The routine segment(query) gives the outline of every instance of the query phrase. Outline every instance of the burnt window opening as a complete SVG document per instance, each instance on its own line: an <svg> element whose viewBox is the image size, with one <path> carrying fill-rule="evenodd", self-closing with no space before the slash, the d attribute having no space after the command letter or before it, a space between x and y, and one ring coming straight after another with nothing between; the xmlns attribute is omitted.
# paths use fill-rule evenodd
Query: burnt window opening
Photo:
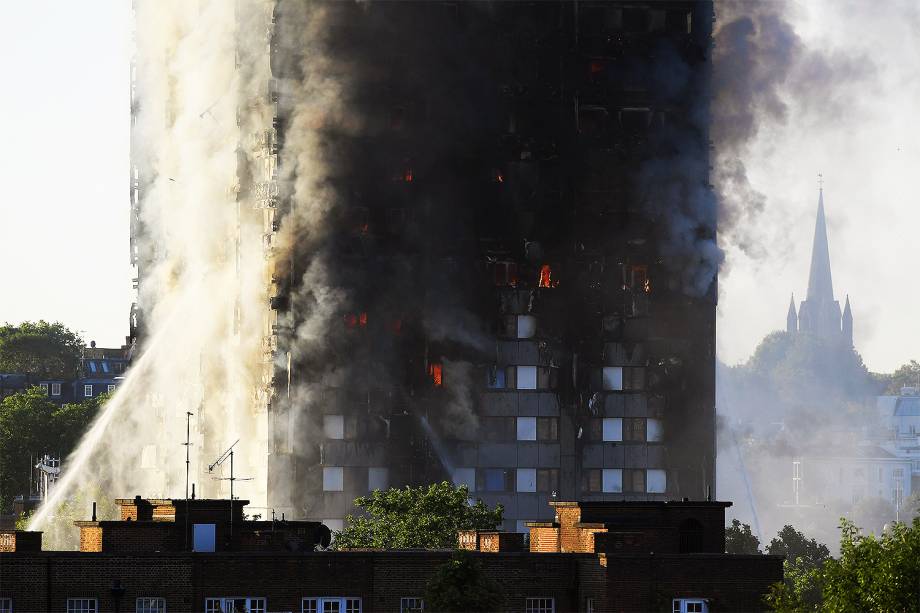
<svg viewBox="0 0 920 613"><path fill-rule="evenodd" d="M504 367L492 366L487 370L487 387L490 389L506 389L506 370Z"/></svg>
<svg viewBox="0 0 920 613"><path fill-rule="evenodd" d="M621 15L623 31L629 33L643 33L648 31L650 20L649 10L644 8L624 8Z"/></svg>
<svg viewBox="0 0 920 613"><path fill-rule="evenodd" d="M401 130L405 127L406 113L405 107L398 106L390 110L390 127L394 130Z"/></svg>
<svg viewBox="0 0 920 613"><path fill-rule="evenodd" d="M651 286L648 274L648 266L643 264L637 264L635 265L629 265L625 270L624 289L631 289L634 291L642 291L649 294L651 290Z"/></svg>
<svg viewBox="0 0 920 613"><path fill-rule="evenodd" d="M692 30L692 15L690 11L683 9L675 9L666 11L665 18L665 30L671 34L683 35L690 34Z"/></svg>
<svg viewBox="0 0 920 613"><path fill-rule="evenodd" d="M704 527L697 519L689 518L680 523L679 530L679 553L699 553L704 551Z"/></svg>
<svg viewBox="0 0 920 613"><path fill-rule="evenodd" d="M536 437L537 441L546 442L556 442L559 438L559 419L556 417L538 417L536 420Z"/></svg>
<svg viewBox="0 0 920 613"><path fill-rule="evenodd" d="M513 417L481 417L481 431L484 440L490 442L511 442L516 440L517 436L517 418Z"/></svg>
<svg viewBox="0 0 920 613"><path fill-rule="evenodd" d="M387 227L389 232L394 234L401 232L402 228L406 225L407 215L406 209L402 208L389 208L386 213Z"/></svg>
<svg viewBox="0 0 920 613"><path fill-rule="evenodd" d="M621 128L626 136L631 136L644 135L648 130L650 123L651 113L648 108L622 108L619 113L619 120Z"/></svg>
<svg viewBox="0 0 920 613"><path fill-rule="evenodd" d="M503 170L498 168L493 168L491 172L491 182L500 184L505 182L505 174Z"/></svg>
<svg viewBox="0 0 920 613"><path fill-rule="evenodd" d="M348 209L347 218L348 227L353 233L360 234L368 234L370 225L370 215L368 207L352 207Z"/></svg>
<svg viewBox="0 0 920 613"><path fill-rule="evenodd" d="M402 319L397 318L390 320L389 325L390 332L395 335L400 335L403 327L403 323Z"/></svg>
<svg viewBox="0 0 920 613"><path fill-rule="evenodd" d="M518 283L518 266L516 262L506 261L497 261L492 263L493 277L494 286L506 286L515 287Z"/></svg>
<svg viewBox="0 0 920 613"><path fill-rule="evenodd" d="M394 172L392 177L394 182L412 183L415 177L411 160L406 159L396 171Z"/></svg>
<svg viewBox="0 0 920 613"><path fill-rule="evenodd" d="M585 105L578 108L577 127L578 133L588 137L599 137L606 134L609 115L607 109L601 106Z"/></svg>

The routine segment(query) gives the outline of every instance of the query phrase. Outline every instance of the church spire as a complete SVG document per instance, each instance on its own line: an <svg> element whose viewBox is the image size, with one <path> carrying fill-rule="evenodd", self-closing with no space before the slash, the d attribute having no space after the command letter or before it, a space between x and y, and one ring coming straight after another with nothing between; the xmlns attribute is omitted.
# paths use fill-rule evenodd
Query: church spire
<svg viewBox="0 0 920 613"><path fill-rule="evenodd" d="M787 332L792 334L798 331L798 320L794 300L794 295L795 294L791 295L790 303L787 315Z"/></svg>
<svg viewBox="0 0 920 613"><path fill-rule="evenodd" d="M824 207L823 198L823 185L819 190L819 200L814 237L807 295L807 300L817 304L833 304L833 291Z"/></svg>
<svg viewBox="0 0 920 613"><path fill-rule="evenodd" d="M849 346L853 346L853 318L848 295L847 295L844 309L842 317L842 332L844 340Z"/></svg>

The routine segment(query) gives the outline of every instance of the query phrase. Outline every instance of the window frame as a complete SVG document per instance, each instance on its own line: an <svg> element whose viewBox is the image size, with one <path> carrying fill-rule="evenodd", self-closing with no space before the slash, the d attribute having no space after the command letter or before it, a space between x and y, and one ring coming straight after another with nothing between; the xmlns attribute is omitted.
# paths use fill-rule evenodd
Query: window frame
<svg viewBox="0 0 920 613"><path fill-rule="evenodd" d="M555 613L555 599L552 597L526 597L525 602L525 613Z"/></svg>
<svg viewBox="0 0 920 613"><path fill-rule="evenodd" d="M166 613L167 609L166 604L166 599L162 597L139 597L135 599L135 613Z"/></svg>
<svg viewBox="0 0 920 613"><path fill-rule="evenodd" d="M54 397L61 396L62 387L61 383L57 382L58 383L51 383L50 390L50 395Z"/></svg>
<svg viewBox="0 0 920 613"><path fill-rule="evenodd" d="M99 609L98 598L92 597L68 597L66 601L66 609L67 613L98 613ZM83 605L85 604L89 605L89 607Z"/></svg>
<svg viewBox="0 0 920 613"><path fill-rule="evenodd" d="M0 613L13 613L13 599L10 597L0 597Z"/></svg>
<svg viewBox="0 0 920 613"><path fill-rule="evenodd" d="M708 600L703 598L676 598L672 600L672 613L709 613ZM700 605L700 608L698 612L690 612L687 605Z"/></svg>
<svg viewBox="0 0 920 613"><path fill-rule="evenodd" d="M50 396L50 391L49 384L46 382L42 382L44 383L39 383L39 387L42 389L46 396Z"/></svg>
<svg viewBox="0 0 920 613"><path fill-rule="evenodd" d="M345 488L344 487L345 475L343 466L323 466L323 475L322 492L343 492ZM339 483L337 488L327 488L327 471L329 471L329 482L333 481L332 476L330 475L337 474L332 472L334 470L338 470L338 476L335 480ZM330 483L330 486L334 486L334 483Z"/></svg>
<svg viewBox="0 0 920 613"><path fill-rule="evenodd" d="M204 609L205 613L232 613L223 610L223 606L228 601L246 600L246 613L267 613L267 597L241 596L225 596L223 597L206 597ZM261 601L261 607L253 608L253 601ZM216 600L218 608L214 610L213 605Z"/></svg>
<svg viewBox="0 0 920 613"><path fill-rule="evenodd" d="M423 613L425 609L423 597L400 597L400 613Z"/></svg>
<svg viewBox="0 0 920 613"><path fill-rule="evenodd" d="M89 398L93 397L93 385L91 384L84 384L84 398Z"/></svg>
<svg viewBox="0 0 920 613"><path fill-rule="evenodd" d="M363 607L363 603L361 597L349 596L307 596L301 598L301 613L323 613L324 609L324 604L334 602L340 605L337 613L361 613ZM305 604L309 601L315 601L315 607L307 609Z"/></svg>

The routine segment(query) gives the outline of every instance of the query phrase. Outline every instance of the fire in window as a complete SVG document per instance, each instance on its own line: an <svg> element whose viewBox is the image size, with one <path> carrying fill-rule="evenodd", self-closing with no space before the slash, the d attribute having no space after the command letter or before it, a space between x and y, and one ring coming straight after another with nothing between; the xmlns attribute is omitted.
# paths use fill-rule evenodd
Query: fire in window
<svg viewBox="0 0 920 613"><path fill-rule="evenodd" d="M349 329L353 329L366 327L368 322L368 317L367 312L361 312L357 313L346 313L343 317L345 327Z"/></svg>
<svg viewBox="0 0 920 613"><path fill-rule="evenodd" d="M626 282L624 285L624 289L628 288L637 291L643 291L649 294L651 290L650 281L648 277L648 267L645 265L632 265L627 268Z"/></svg>
<svg viewBox="0 0 920 613"><path fill-rule="evenodd" d="M541 288L550 288L557 287L559 283L558 279L554 279L552 275L552 268L548 263L541 266L539 274L539 281L538 286Z"/></svg>
<svg viewBox="0 0 920 613"><path fill-rule="evenodd" d="M411 160L406 159L396 173L394 173L393 180L399 182L411 183L414 179L414 174L411 162Z"/></svg>
<svg viewBox="0 0 920 613"><path fill-rule="evenodd" d="M432 380L433 385L436 387L441 387L443 383L443 365L440 363L430 363L428 369L428 373Z"/></svg>
<svg viewBox="0 0 920 613"><path fill-rule="evenodd" d="M496 168L492 170L492 182L497 183L504 183L505 179L505 173L500 169Z"/></svg>

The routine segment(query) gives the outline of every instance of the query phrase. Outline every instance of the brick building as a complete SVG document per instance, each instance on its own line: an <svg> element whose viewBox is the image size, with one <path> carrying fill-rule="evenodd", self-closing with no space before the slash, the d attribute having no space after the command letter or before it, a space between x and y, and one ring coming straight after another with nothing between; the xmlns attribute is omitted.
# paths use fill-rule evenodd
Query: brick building
<svg viewBox="0 0 920 613"><path fill-rule="evenodd" d="M314 522L248 521L242 514L243 501L211 500L121 500L121 521L75 521L81 532L81 552L43 552L36 533L0 531L0 611L61 611L91 613L106 611L168 612L185 611L266 613L270 611L355 613L381 611L424 611L425 586L437 568L454 554L445 550L325 551L329 531ZM765 610L761 598L771 583L782 580L781 556L724 554L724 508L730 503L688 502L553 503L554 521L532 523L529 550L522 534L497 531L461 531L457 542L479 560L485 573L499 581L504 597L503 610L542 613L561 611L666 611L674 613Z"/></svg>

